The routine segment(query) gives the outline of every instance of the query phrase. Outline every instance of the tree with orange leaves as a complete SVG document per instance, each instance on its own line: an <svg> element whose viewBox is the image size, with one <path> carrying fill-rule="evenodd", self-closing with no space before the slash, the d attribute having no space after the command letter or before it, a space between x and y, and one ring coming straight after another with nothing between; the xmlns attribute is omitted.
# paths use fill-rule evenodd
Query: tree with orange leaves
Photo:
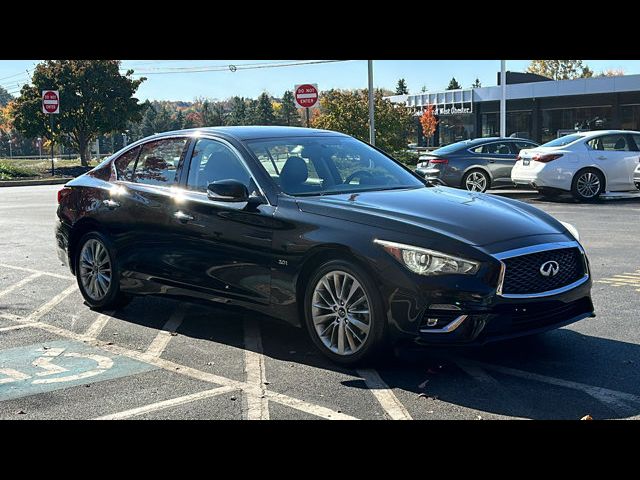
<svg viewBox="0 0 640 480"><path fill-rule="evenodd" d="M425 107L420 119L421 124L423 133L426 139L430 138L434 135L438 121L435 114L435 106L429 104Z"/></svg>

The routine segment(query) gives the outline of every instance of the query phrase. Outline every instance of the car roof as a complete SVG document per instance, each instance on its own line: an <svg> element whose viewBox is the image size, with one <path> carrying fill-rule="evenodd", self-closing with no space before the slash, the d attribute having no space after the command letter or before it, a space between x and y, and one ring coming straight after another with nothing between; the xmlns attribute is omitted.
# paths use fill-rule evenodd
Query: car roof
<svg viewBox="0 0 640 480"><path fill-rule="evenodd" d="M280 126L222 126L218 127L207 127L177 130L161 133L156 135L157 137L168 136L172 136L178 134L193 134L199 132L202 134L219 134L225 136L234 138L240 141L267 138L292 137L325 136L342 136L347 137L348 135L339 132L328 130L298 127Z"/></svg>
<svg viewBox="0 0 640 480"><path fill-rule="evenodd" d="M613 134L640 134L640 132L636 131L628 130L593 130L591 131L571 133L568 135L573 135L573 134L581 136L586 138L591 137L598 135Z"/></svg>
<svg viewBox="0 0 640 480"><path fill-rule="evenodd" d="M460 148L467 148L497 141L524 141L532 143L538 143L530 139L515 137L482 137L480 138L472 139L455 142L460 144ZM445 145L445 147L453 144Z"/></svg>

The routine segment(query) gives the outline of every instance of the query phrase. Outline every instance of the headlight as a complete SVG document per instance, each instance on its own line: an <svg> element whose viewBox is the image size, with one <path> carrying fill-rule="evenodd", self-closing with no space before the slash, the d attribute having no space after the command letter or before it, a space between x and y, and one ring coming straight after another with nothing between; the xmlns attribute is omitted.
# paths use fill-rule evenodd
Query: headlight
<svg viewBox="0 0 640 480"><path fill-rule="evenodd" d="M580 240L580 236L578 231L575 226L571 224L566 222L560 221L560 222L571 234L578 241Z"/></svg>
<svg viewBox="0 0 640 480"><path fill-rule="evenodd" d="M386 251L407 268L415 273L422 275L455 274L473 274L478 271L480 264L477 262L453 256L440 252L419 247L381 240L375 239L374 243L381 245Z"/></svg>

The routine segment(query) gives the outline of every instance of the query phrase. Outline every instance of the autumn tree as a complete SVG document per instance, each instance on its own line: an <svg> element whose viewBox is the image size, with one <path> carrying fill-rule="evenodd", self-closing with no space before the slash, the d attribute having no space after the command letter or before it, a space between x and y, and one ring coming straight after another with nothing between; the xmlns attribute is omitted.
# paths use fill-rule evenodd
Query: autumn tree
<svg viewBox="0 0 640 480"><path fill-rule="evenodd" d="M396 95L401 95L408 94L409 92L404 78L402 78L398 80L395 92Z"/></svg>
<svg viewBox="0 0 640 480"><path fill-rule="evenodd" d="M452 77L446 90L452 90L461 89L462 87L460 83L454 78L456 77Z"/></svg>
<svg viewBox="0 0 640 480"><path fill-rule="evenodd" d="M435 133L438 122L435 113L435 106L429 104L424 107L422 115L420 117L420 122L422 129L423 134L426 139L431 138Z"/></svg>
<svg viewBox="0 0 640 480"><path fill-rule="evenodd" d="M593 71L581 60L532 60L527 70L527 72L544 76L554 80L561 80L581 78L589 78L593 76Z"/></svg>
<svg viewBox="0 0 640 480"><path fill-rule="evenodd" d="M37 65L34 70L30 85L23 86L19 96L15 102L15 127L28 137L43 137L75 148L79 151L82 165L88 165L90 158L90 146L97 136L125 129L128 121L140 121L143 108L134 95L144 78L132 79L133 70L128 70L123 76L120 72L120 60L47 60ZM50 127L48 115L41 112L41 91L47 89L59 89L61 109L59 114L53 115L53 132Z"/></svg>
<svg viewBox="0 0 640 480"><path fill-rule="evenodd" d="M625 75L625 71L623 69L617 68L619 69L606 69L600 72L599 76L604 77L608 77L621 76Z"/></svg>
<svg viewBox="0 0 640 480"><path fill-rule="evenodd" d="M315 112L312 121L312 127L338 131L355 137L365 141L369 141L368 102L368 90L330 90L322 93L319 111ZM397 104L385 99L382 91L376 90L374 97L374 114L376 133L376 146L389 152L406 148L407 138L413 126L413 117L407 108L403 105Z"/></svg>

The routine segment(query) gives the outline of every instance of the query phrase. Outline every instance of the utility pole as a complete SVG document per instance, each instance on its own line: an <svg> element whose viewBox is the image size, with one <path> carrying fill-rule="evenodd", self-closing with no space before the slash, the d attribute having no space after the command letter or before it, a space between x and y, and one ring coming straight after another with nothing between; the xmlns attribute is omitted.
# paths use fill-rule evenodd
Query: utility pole
<svg viewBox="0 0 640 480"><path fill-rule="evenodd" d="M371 145L375 145L375 131L374 108L374 103L373 80L373 61L368 59L368 92L369 114L369 142Z"/></svg>
<svg viewBox="0 0 640 480"><path fill-rule="evenodd" d="M506 74L505 70L506 66L506 61L501 59L501 74L500 79L501 86L500 109L500 137L506 137Z"/></svg>
<svg viewBox="0 0 640 480"><path fill-rule="evenodd" d="M10 154L10 158L12 161L12 143L13 139L10 138L8 141L9 145Z"/></svg>

